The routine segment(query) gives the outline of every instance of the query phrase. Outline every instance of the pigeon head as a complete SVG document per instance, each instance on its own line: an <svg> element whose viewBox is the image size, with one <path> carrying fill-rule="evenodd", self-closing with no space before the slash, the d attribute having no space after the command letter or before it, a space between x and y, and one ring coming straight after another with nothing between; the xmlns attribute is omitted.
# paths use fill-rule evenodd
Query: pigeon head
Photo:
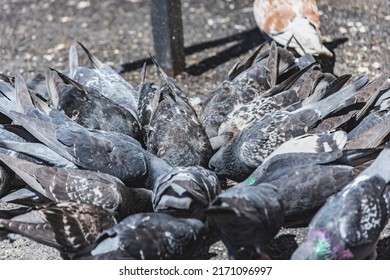
<svg viewBox="0 0 390 280"><path fill-rule="evenodd" d="M209 168L213 171L219 176L223 176L236 181L240 182L246 179L247 172L240 173L246 168L245 163L240 160L241 159L234 155L235 153L233 146L229 144L221 147L212 157L209 162Z"/></svg>
<svg viewBox="0 0 390 280"><path fill-rule="evenodd" d="M153 207L155 212L164 212L176 217L189 218L195 218L201 220L205 220L205 215L204 211L212 200L221 192L221 189L218 177L212 172L199 166L191 166L189 167L176 167L158 178L155 184L153 192Z"/></svg>
<svg viewBox="0 0 390 280"><path fill-rule="evenodd" d="M242 139L244 137L239 137L239 138L221 147L211 158L209 162L209 168L213 171L219 176L223 176L228 178L237 182L241 182L245 180L261 163L264 160L261 149L255 146L262 144L257 143L253 144L252 141L244 143ZM259 137L258 142L263 141L262 137Z"/></svg>
<svg viewBox="0 0 390 280"><path fill-rule="evenodd" d="M349 249L347 249L345 245L340 239L334 238L330 235L321 231L315 231L310 235L306 241L302 243L292 255L291 259L296 260L329 260L348 259L352 259L353 255Z"/></svg>

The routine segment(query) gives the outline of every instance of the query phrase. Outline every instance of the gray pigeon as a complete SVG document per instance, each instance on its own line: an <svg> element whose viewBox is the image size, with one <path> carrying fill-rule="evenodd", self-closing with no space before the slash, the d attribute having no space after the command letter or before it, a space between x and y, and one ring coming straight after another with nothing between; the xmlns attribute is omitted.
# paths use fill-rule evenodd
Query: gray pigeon
<svg viewBox="0 0 390 280"><path fill-rule="evenodd" d="M90 59L95 67L95 69L91 69L84 67L79 67L76 47L75 43L71 45L69 57L70 69L70 78L74 79L77 82L89 88L94 88L95 90L131 112L135 117L137 112L139 95L137 91L113 69L100 61L93 55L89 51L85 46L78 42Z"/></svg>
<svg viewBox="0 0 390 280"><path fill-rule="evenodd" d="M49 96L53 107L62 111L73 120L79 124L89 129L97 129L122 133L133 137L142 143L142 136L137 114L129 111L103 95L94 88L84 86L55 70L51 70L47 74Z"/></svg>
<svg viewBox="0 0 390 280"><path fill-rule="evenodd" d="M138 141L131 137L120 133L100 131L96 130L88 130L74 122L61 112L53 109L48 115L43 114L35 109L29 109L25 115L17 112L11 112L14 120L23 125L24 128L55 152L82 168L109 174L118 178L127 185L133 187L143 187L151 189L156 178L161 174L167 171L171 168L165 161L144 150Z"/></svg>
<svg viewBox="0 0 390 280"><path fill-rule="evenodd" d="M343 150L347 137L345 132L341 131L331 133L309 134L294 138L284 143L269 156L265 160L246 180L237 185L255 186L264 183L269 183L277 187L277 189L284 206L285 218L285 223L283 227L301 225L306 225L311 219L316 212L326 201L328 197L336 193L357 176L364 165L376 158L380 151L379 149Z"/></svg>
<svg viewBox="0 0 390 280"><path fill-rule="evenodd" d="M116 223L114 216L108 211L96 206L85 204L66 202L54 203L36 208L28 209L21 213L17 210L15 215L13 215L13 210L2 211L0 214L0 229L6 229L7 231L22 235L39 243L53 247L59 250L63 258L70 258L73 253L92 244L103 231L113 227Z"/></svg>
<svg viewBox="0 0 390 280"><path fill-rule="evenodd" d="M187 218L194 218L205 221L205 210L209 204L221 191L220 183L218 177L211 171L199 166L193 166L189 167L175 167L166 174L159 177L156 182L153 192L153 207L155 212L161 212L169 214L176 217Z"/></svg>
<svg viewBox="0 0 390 280"><path fill-rule="evenodd" d="M357 149L372 148L379 147L388 137L390 133L390 110L382 110L380 111L371 113L364 118L355 128L348 133L348 140L345 148L352 149Z"/></svg>
<svg viewBox="0 0 390 280"><path fill-rule="evenodd" d="M220 84L207 98L202 107L202 111L200 115L200 119L204 127L209 138L217 136L218 131L220 124L224 121L226 117L233 109L237 105L241 103L246 103L267 90L271 87L269 73L266 67L261 63L253 63L261 50L262 44L255 53L246 60L239 68L236 63L235 67L231 70L229 79Z"/></svg>
<svg viewBox="0 0 390 280"><path fill-rule="evenodd" d="M219 127L225 120L227 115L234 110L235 107L240 106L249 102L255 98L266 94L271 95L278 93L285 90L308 69L305 68L314 61L305 57L301 58L296 61L290 52L284 49L278 47L273 42L268 50L261 52L264 45L261 46L242 64L237 63L229 73L228 80L223 81L207 98L202 107L200 119L206 130L207 135L211 138L217 136Z"/></svg>
<svg viewBox="0 0 390 280"><path fill-rule="evenodd" d="M239 182L245 180L264 160L269 155L279 146L290 139L298 136L303 135L319 121L337 109L347 105L352 100L355 93L367 83L368 79L364 76L354 81L352 84L345 87L338 92L318 102L306 105L301 108L291 112L285 111L278 111L266 114L264 117L252 123L250 127L240 133L237 137L227 144L223 146L214 154L209 163L209 167L218 174Z"/></svg>
<svg viewBox="0 0 390 280"><path fill-rule="evenodd" d="M278 195L276 187L269 184L265 183L257 186L235 186L219 194L211 203L206 211L207 219L207 223L218 232L220 233L222 241L227 248L230 259L235 259L238 251L243 248L247 248L254 249L260 258L268 258L265 252L266 245L276 236L284 222L284 217L283 204Z"/></svg>
<svg viewBox="0 0 390 280"><path fill-rule="evenodd" d="M388 144L372 164L350 183L343 188L340 192L329 198L323 207L319 210L310 223L306 239L292 255L292 259L376 259L376 246L382 232L388 221L390 213L390 191L388 185L390 178L390 148Z"/></svg>
<svg viewBox="0 0 390 280"><path fill-rule="evenodd" d="M152 211L152 206L151 201L152 191L141 188L131 188L127 187L117 178L108 174L86 170L59 168L35 164L31 162L0 154L0 160L4 163L18 175L30 186L35 190L49 199L54 202L75 202L85 204L91 204L114 212L118 214L118 220L122 219L134 213Z"/></svg>
<svg viewBox="0 0 390 280"><path fill-rule="evenodd" d="M4 112L16 122L20 124L32 135L51 149L69 161L82 168L110 174L118 178L127 185L133 187L145 187L151 189L153 188L153 183L158 176L171 168L165 161L144 150L139 142L130 136L120 133L86 129L69 118L62 112L56 109L52 109L45 114L34 108L30 97L27 90L20 90L16 89L16 106L10 107L5 103L0 103L0 111ZM20 84L25 87L25 82Z"/></svg>
<svg viewBox="0 0 390 280"><path fill-rule="evenodd" d="M388 102L388 95L390 92L390 81L389 74L382 76L375 81L377 82L372 84L376 84L375 93L366 107L361 110L357 116L361 121L356 125L354 127L348 134L348 139L346 147L350 149L363 148L371 148L378 147L387 141L390 133L390 116L389 112L390 106ZM378 84L378 82L385 80L386 81Z"/></svg>
<svg viewBox="0 0 390 280"><path fill-rule="evenodd" d="M342 109L340 112L336 112L330 116L325 118L322 122L317 125L314 129L310 130L311 133L318 133L322 131L326 131L341 128L345 129L346 131L350 131L352 127L356 126L356 124L360 122L361 117L365 115L367 110L371 107L371 104L381 96L385 87L390 88L389 74L384 74L379 77L373 80L363 88L358 91L350 101L349 101L352 105ZM368 147L359 147L362 148L370 148Z"/></svg>
<svg viewBox="0 0 390 280"><path fill-rule="evenodd" d="M227 115L225 120L220 126L218 130L218 136L214 137L210 139L214 150L216 150L220 147L233 139L242 131L248 128L256 120L262 118L265 114L279 110L284 110L291 111L301 107L305 102L305 105L318 101L314 98L311 98L311 102L307 102L311 94L317 95L317 92L321 92L321 96L317 96L317 98L321 98L326 94L331 82L335 79L333 75L321 73L318 69L318 65L314 65L301 75L296 82L290 85L290 89L281 92L270 96L265 96L261 95L256 97L248 103L238 105Z"/></svg>
<svg viewBox="0 0 390 280"><path fill-rule="evenodd" d="M128 217L115 226L103 233L94 244L79 252L75 259L140 259L144 260L169 259L190 259L196 248L200 238L202 237L206 229L205 225L200 221L196 219L186 219L176 218L164 213L139 213Z"/></svg>
<svg viewBox="0 0 390 280"><path fill-rule="evenodd" d="M297 92L294 90L288 90L269 97L259 96L247 103L240 106L236 106L233 111L229 113L224 121L220 126L218 130L218 135L210 139L213 149L216 150L233 139L242 131L248 128L255 120L259 119L268 113L281 109L298 102L299 98Z"/></svg>
<svg viewBox="0 0 390 280"><path fill-rule="evenodd" d="M4 126L0 126L0 156L2 154L11 156L15 158L29 160L36 163L41 163L47 160L55 165L58 164L63 164L68 167L76 167L72 163L63 158L45 146L38 143L34 143L26 142L26 140L7 130ZM14 173L9 167L2 163L0 165L0 197L5 195L15 188L24 187L25 185L23 181L17 176ZM19 149L14 147L23 147L26 149Z"/></svg>
<svg viewBox="0 0 390 280"><path fill-rule="evenodd" d="M156 95L156 103L149 122L146 137L146 146L148 151L165 160L172 166L199 166L207 167L210 158L213 152L210 142L202 125L198 118L194 109L189 102L184 92L175 84L173 80L166 75L156 61L153 59L165 83L160 86L158 90L154 91Z"/></svg>

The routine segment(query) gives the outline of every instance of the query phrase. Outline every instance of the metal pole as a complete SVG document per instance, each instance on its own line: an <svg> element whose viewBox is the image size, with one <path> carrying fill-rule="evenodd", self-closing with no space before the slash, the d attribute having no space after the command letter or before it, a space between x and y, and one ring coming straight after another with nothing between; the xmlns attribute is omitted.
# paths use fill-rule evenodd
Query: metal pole
<svg viewBox="0 0 390 280"><path fill-rule="evenodd" d="M176 75L184 71L185 67L184 41L183 36L183 31L181 11L181 4L180 0L151 0L151 13L152 31L154 43L154 47L157 61L169 75Z"/></svg>

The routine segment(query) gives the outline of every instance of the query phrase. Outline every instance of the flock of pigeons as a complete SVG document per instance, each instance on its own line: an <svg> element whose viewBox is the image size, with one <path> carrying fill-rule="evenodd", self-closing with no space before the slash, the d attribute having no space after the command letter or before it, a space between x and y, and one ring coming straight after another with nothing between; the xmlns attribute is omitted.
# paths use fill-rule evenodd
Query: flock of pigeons
<svg viewBox="0 0 390 280"><path fill-rule="evenodd" d="M282 227L308 226L307 238L292 255L292 259L376 259L376 245L390 217L390 144L386 144L390 130L390 73L371 80L366 77L336 76L322 71L311 54L304 53L297 59L287 50L273 43L260 46L245 62L236 64L228 74L228 78L209 94L199 113L192 107L186 95L152 58L162 79L160 83L147 80L144 67L140 84L136 90L111 68L100 61L78 42L94 64L94 69L78 65L77 44L71 44L68 71L48 70L25 81L19 74L14 77L0 76L0 108L2 124L0 128L0 202L11 205L5 210L0 210L0 238L14 240L21 235L59 250L63 259L190 259L202 239L211 234L219 234L233 260L242 249L252 250L259 258L267 259L266 247Z"/></svg>

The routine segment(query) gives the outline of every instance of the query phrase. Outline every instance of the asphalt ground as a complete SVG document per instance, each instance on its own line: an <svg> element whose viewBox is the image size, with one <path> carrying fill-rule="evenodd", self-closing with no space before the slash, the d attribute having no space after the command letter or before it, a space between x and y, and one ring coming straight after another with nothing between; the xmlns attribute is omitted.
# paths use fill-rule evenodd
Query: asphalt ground
<svg viewBox="0 0 390 280"><path fill-rule="evenodd" d="M122 74L132 85L137 86L140 79L140 66L153 50L150 19L149 1L142 0L118 1L113 0L99 1L42 1L0 0L0 72L9 75L20 73L26 79L37 73L43 73L48 66L63 70L68 68L68 49L71 41L80 41L95 55L102 61L115 67L124 64L129 72ZM252 13L252 0L224 0L210 1L182 0L182 12L186 58L186 72L174 77L179 86L188 93L191 101L199 106L211 90L225 79L229 70L238 60L246 58L264 39L256 28ZM318 4L322 20L321 32L329 47L334 47L335 59L326 69L338 75L351 74L355 76L367 73L371 79L390 70L390 23L389 2L385 0L358 1L352 0L319 0ZM56 250L23 238L11 243L5 241L0 243L0 259L60 259ZM266 250L273 259L288 259L305 234L305 228L283 229ZM226 247L214 236L204 241L194 258L209 259L227 259ZM390 259L390 230L385 230L378 246L378 259ZM153 67L148 67L147 79L159 79ZM81 64L91 66L88 58L80 52ZM244 253L245 258L252 256Z"/></svg>

